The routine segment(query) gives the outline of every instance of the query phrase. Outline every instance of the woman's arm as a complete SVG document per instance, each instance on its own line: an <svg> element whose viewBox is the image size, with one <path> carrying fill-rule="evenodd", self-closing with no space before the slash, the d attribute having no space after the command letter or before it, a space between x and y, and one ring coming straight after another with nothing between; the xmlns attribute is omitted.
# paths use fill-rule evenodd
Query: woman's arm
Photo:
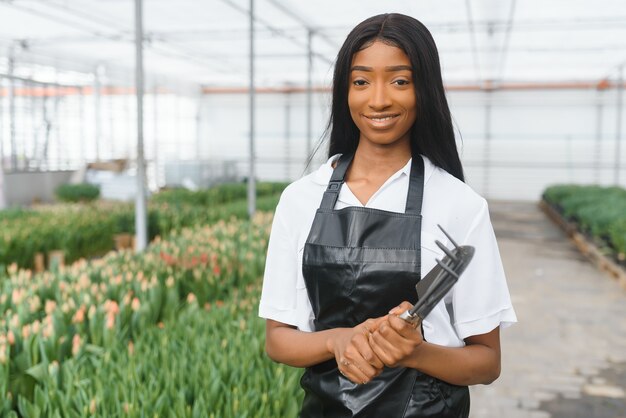
<svg viewBox="0 0 626 418"><path fill-rule="evenodd" d="M373 333L369 334L369 342L372 349L385 365L392 367L403 366L417 369L427 374L452 384L463 385L488 384L494 381L499 377L501 368L500 353L499 327L486 334L472 336L465 339L466 347L446 347L423 341L420 329L415 329L408 323L396 316L411 306L408 302L404 302L389 315L388 319L380 323Z"/></svg>
<svg viewBox="0 0 626 418"><path fill-rule="evenodd" d="M375 320L369 320L353 328L337 328L316 332L303 332L290 325L268 319L266 319L266 352L272 360L295 367L308 367L334 358L343 374L355 383L364 383L368 382L382 371L383 365L371 349L367 340L368 328L374 329L378 325Z"/></svg>

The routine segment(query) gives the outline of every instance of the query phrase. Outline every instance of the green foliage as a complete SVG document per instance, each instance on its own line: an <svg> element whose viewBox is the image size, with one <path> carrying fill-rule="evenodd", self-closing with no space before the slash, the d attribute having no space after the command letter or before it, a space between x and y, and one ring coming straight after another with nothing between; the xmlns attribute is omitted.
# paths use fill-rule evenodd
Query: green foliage
<svg viewBox="0 0 626 418"><path fill-rule="evenodd" d="M544 199L562 213L564 217L577 223L582 231L592 236L600 242L605 243L615 254L618 259L622 259L626 253L626 190L618 187L584 186L578 185L559 185L549 187L543 194Z"/></svg>
<svg viewBox="0 0 626 418"><path fill-rule="evenodd" d="M82 184L65 184L60 186L55 190L55 194L58 200L64 202L87 202L95 200L99 197L100 192L99 187L91 184L84 183Z"/></svg>
<svg viewBox="0 0 626 418"><path fill-rule="evenodd" d="M159 203L166 203L171 205L186 204L205 206L209 207L239 200L245 200L247 197L247 183L229 183L216 186L209 189L196 191L191 191L184 189L169 189L156 194L151 198L152 202ZM280 194L288 184L286 183L262 182L256 184L256 196L258 198Z"/></svg>
<svg viewBox="0 0 626 418"><path fill-rule="evenodd" d="M0 211L0 275L5 271L5 267L13 263L24 268L33 268L34 257L37 252L47 253L53 250L63 250L65 254L65 261L69 263L79 259L100 256L113 248L114 235L120 233L135 233L135 213L133 204L123 203L107 203L101 202L97 204L71 204L43 206L34 210L18 210ZM170 203L160 201L150 202L148 208L148 234L150 241L157 236L168 237L171 231L198 225L208 225L234 216L239 219L248 219L247 204L244 194L244 199L225 201L218 205L207 206L182 202ZM264 196L257 199L257 208L261 211L273 211L279 198L276 190L282 190L279 186L271 184L265 187ZM236 195L229 191L231 197Z"/></svg>
<svg viewBox="0 0 626 418"><path fill-rule="evenodd" d="M65 254L65 261L70 262L83 257L90 257L103 254L111 249L114 220L108 212L93 206L60 206L42 211L22 211L22 216L9 219L0 219L0 264L8 265L14 263L22 267L29 268L33 266L34 255L39 252L44 253L54 250L63 250Z"/></svg>
<svg viewBox="0 0 626 418"><path fill-rule="evenodd" d="M246 292L238 292L221 307L212 306L208 312L196 303L188 304L175 319L165 322L163 326L146 328L135 341L115 344L109 351L96 353L84 352L78 357L69 360L60 367L59 373L64 378L61 385L57 379L49 379L44 392L56 396L45 396L40 405L33 405L52 413L65 410L78 414L82 411L89 411L99 416L131 416L228 417L297 417L303 393L298 386L301 371L271 362L264 353L264 321L255 316L258 302L258 285Z"/></svg>
<svg viewBox="0 0 626 418"><path fill-rule="evenodd" d="M279 402L267 394L275 381L282 381L277 368L262 355L262 324L255 318L258 290L271 223L271 215L259 214L251 221L237 220L221 221L213 225L174 232L168 240L156 239L142 255L124 251L91 262L81 261L57 271L35 275L29 270L10 269L9 276L0 286L0 397L0 417L18 410L23 416L84 416L103 410L102 416L114 416L131 409L131 416L141 416L148 406L156 412L174 406L181 416L204 416L202 411L218 408L217 416L229 416L232 411L249 405L262 411L277 411L268 416L290 416L295 404L292 396ZM250 384L241 383L240 397L236 392L224 405L214 394L237 383L244 374L251 374ZM135 341L142 354L134 357L128 350L129 341ZM164 336L157 324L172 333ZM296 389L295 374L288 382ZM256 403L246 404L245 398L257 399ZM239 357L230 357L231 347ZM191 357L181 356L189 348Z"/></svg>
<svg viewBox="0 0 626 418"><path fill-rule="evenodd" d="M608 235L611 243L612 242L615 248L618 252L618 259L623 263L626 258L626 219L620 219L614 223Z"/></svg>

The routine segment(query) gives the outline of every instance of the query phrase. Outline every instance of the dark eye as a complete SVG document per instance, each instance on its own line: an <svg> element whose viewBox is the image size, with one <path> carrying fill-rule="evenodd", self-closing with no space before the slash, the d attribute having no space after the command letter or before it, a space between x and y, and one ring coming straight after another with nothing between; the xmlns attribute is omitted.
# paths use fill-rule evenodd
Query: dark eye
<svg viewBox="0 0 626 418"><path fill-rule="evenodd" d="M368 83L364 80L354 80L353 83L353 85L358 86L363 86L367 84Z"/></svg>
<svg viewBox="0 0 626 418"><path fill-rule="evenodd" d="M410 84L410 80L400 79L399 80L395 80L394 83L401 86L408 85Z"/></svg>

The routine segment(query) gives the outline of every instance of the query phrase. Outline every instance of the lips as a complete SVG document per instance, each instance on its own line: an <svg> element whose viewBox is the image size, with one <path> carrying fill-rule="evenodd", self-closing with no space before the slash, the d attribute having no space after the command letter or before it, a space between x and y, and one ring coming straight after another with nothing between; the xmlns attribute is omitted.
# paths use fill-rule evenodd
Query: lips
<svg viewBox="0 0 626 418"><path fill-rule="evenodd" d="M393 124L399 115L400 114L382 114L378 115L361 115L366 119L375 127L384 128Z"/></svg>

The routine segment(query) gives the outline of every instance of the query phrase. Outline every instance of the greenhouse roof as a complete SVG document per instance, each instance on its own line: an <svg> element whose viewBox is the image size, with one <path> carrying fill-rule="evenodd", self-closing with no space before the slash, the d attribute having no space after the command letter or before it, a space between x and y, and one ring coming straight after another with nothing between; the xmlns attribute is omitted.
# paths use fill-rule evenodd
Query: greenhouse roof
<svg viewBox="0 0 626 418"><path fill-rule="evenodd" d="M313 85L323 87L329 84L334 57L350 29L368 16L391 11L408 14L421 20L431 31L439 48L445 81L448 86L476 88L509 84L528 85L595 85L617 78L626 60L626 2L619 0L523 0L424 0L420 1L324 0L309 1L281 0L255 0L256 84L262 87L305 86L307 81L308 39L312 33ZM14 58L13 76L70 84L90 84L96 71L104 72L111 83L131 85L134 81L134 1L128 0L0 0L0 75L9 73L9 56ZM250 0L144 0L145 68L151 79L172 85L218 88L247 88L249 78L249 20Z"/></svg>

